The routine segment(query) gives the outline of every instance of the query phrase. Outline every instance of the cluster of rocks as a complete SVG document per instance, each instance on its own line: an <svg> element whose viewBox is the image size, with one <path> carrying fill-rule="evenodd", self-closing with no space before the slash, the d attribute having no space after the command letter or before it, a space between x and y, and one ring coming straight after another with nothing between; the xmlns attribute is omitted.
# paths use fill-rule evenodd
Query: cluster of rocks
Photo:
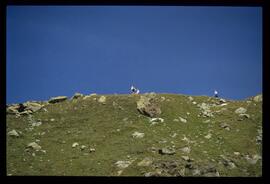
<svg viewBox="0 0 270 184"><path fill-rule="evenodd" d="M220 124L220 127L225 129L226 130L230 131L229 130L231 129L229 124L228 124L224 122Z"/></svg>
<svg viewBox="0 0 270 184"><path fill-rule="evenodd" d="M105 96L101 96L98 100L98 102L104 105L106 104L106 97Z"/></svg>
<svg viewBox="0 0 270 184"><path fill-rule="evenodd" d="M159 154L164 155L172 155L176 153L175 149L170 147L164 147L166 148L159 149L158 152Z"/></svg>
<svg viewBox="0 0 270 184"><path fill-rule="evenodd" d="M137 132L137 131L133 133L132 136L134 138L143 138L145 134L143 133Z"/></svg>
<svg viewBox="0 0 270 184"><path fill-rule="evenodd" d="M220 154L221 160L220 162L219 160L219 163L224 165L226 167L230 169L232 169L236 168L236 166L233 160L229 158L225 157L227 156L221 155Z"/></svg>
<svg viewBox="0 0 270 184"><path fill-rule="evenodd" d="M9 114L18 115L16 116L24 115L28 115L38 111L43 108L46 113L47 111L48 110L43 107L48 104L53 104L62 102L67 100L69 98L66 96L57 96L51 98L47 101L43 102L39 102L33 101L17 104L15 104L7 105L6 109L6 113ZM83 94L79 93L75 93L71 98L71 100L79 99L81 98L86 99L92 96L96 95L96 93L92 93L94 94L84 96ZM105 104L106 98L105 96L101 96L99 100L100 103Z"/></svg>
<svg viewBox="0 0 270 184"><path fill-rule="evenodd" d="M52 103L51 104L62 102L68 99L68 97L66 96L60 96L56 97L53 97L49 99L48 103Z"/></svg>
<svg viewBox="0 0 270 184"><path fill-rule="evenodd" d="M26 115L31 114L38 111L44 107L44 105L42 105L36 102L27 102L25 103L24 103L8 105L6 110L7 114L11 114L19 116L22 115Z"/></svg>
<svg viewBox="0 0 270 184"><path fill-rule="evenodd" d="M199 115L203 117L213 117L214 116L212 111L210 109L210 105L205 103L201 103L201 104L196 105L200 108L201 112Z"/></svg>
<svg viewBox="0 0 270 184"><path fill-rule="evenodd" d="M154 125L159 123L163 123L164 121L164 119L162 118L152 118L148 121L152 124L149 125Z"/></svg>
<svg viewBox="0 0 270 184"><path fill-rule="evenodd" d="M257 128L258 135L256 137L256 142L257 144L261 144L262 142L262 128L261 126L258 130Z"/></svg>
<svg viewBox="0 0 270 184"><path fill-rule="evenodd" d="M201 176L216 177L220 176L215 164L210 163L206 165L202 165L202 166L195 163L194 164L194 159L193 159L188 156L181 156L182 160L168 161L163 161L155 160L157 161L152 161L151 164L153 170L154 171L145 173L144 176L148 177L157 176Z"/></svg>
<svg viewBox="0 0 270 184"><path fill-rule="evenodd" d="M95 148L91 148L91 147L88 148L87 146L83 145L79 146L79 143L78 142L74 142L72 145L72 148L80 148L80 150L85 152L84 156L85 155L88 155L88 153L95 152L96 151Z"/></svg>
<svg viewBox="0 0 270 184"><path fill-rule="evenodd" d="M239 114L240 119L238 120L243 120L243 118L250 118L250 115L246 113L247 111L248 110L242 107L240 107L236 109L235 112L237 114Z"/></svg>
<svg viewBox="0 0 270 184"><path fill-rule="evenodd" d="M252 156L249 155L245 155L245 158L248 163L252 165L256 164L257 162L258 161L262 159L262 157L260 155L256 154Z"/></svg>
<svg viewBox="0 0 270 184"><path fill-rule="evenodd" d="M156 95L155 93L149 93L151 94L141 95L139 100L137 102L137 110L142 114L148 116L152 118L152 117L156 117L161 114L161 110L157 102Z"/></svg>
<svg viewBox="0 0 270 184"><path fill-rule="evenodd" d="M36 155L35 151L36 152L41 152L45 154L46 154L46 150L42 150L42 147L37 143L35 143L40 140L36 140L36 142L33 142L29 143L26 147L25 150L28 154L29 152L34 158Z"/></svg>
<svg viewBox="0 0 270 184"><path fill-rule="evenodd" d="M256 102L262 102L263 100L262 94L260 94L256 96L252 99Z"/></svg>
<svg viewBox="0 0 270 184"><path fill-rule="evenodd" d="M23 133L19 132L18 132L14 129L8 132L8 134L9 136L14 137L21 137L19 136Z"/></svg>

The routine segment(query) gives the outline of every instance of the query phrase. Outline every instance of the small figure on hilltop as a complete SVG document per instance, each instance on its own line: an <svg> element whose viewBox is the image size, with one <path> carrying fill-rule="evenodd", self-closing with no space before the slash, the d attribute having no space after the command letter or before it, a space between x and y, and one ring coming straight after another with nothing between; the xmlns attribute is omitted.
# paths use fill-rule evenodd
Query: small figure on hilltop
<svg viewBox="0 0 270 184"><path fill-rule="evenodd" d="M218 93L215 89L214 92L214 97L218 98Z"/></svg>
<svg viewBox="0 0 270 184"><path fill-rule="evenodd" d="M131 89L131 93L134 94L139 94L139 89L136 89L132 84Z"/></svg>

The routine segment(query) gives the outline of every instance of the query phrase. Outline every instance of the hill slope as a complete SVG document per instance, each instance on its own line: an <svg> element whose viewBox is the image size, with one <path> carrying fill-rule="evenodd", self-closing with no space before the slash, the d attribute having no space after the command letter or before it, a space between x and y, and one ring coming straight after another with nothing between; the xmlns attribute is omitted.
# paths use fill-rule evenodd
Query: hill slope
<svg viewBox="0 0 270 184"><path fill-rule="evenodd" d="M7 134L7 175L63 175L104 176L262 176L262 162L261 158L262 152L261 138L262 120L262 102L249 99L242 101L226 101L205 96L197 96L189 97L184 95L168 94L157 94L155 96L162 112L159 116L160 119L152 120L148 117L139 113L135 106L141 95L107 95L105 104L99 103L100 94L61 102L53 104L43 102L43 108L33 114L17 116L7 113L7 132L14 130L20 135ZM248 110L240 115L235 112L240 106ZM27 145L32 142L37 143L40 147L36 145ZM205 110L209 113L202 114Z"/></svg>

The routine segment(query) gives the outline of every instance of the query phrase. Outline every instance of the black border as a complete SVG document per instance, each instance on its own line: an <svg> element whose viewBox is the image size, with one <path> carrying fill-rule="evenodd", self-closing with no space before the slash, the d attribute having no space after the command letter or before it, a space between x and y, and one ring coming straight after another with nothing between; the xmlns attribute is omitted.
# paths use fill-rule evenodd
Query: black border
<svg viewBox="0 0 270 184"><path fill-rule="evenodd" d="M23 179L29 180L30 179L34 182L38 182L41 178L43 182L54 181L66 181L71 182L76 181L83 182L87 181L98 182L100 181L108 183L115 182L119 183L142 182L161 182L168 183L175 182L180 183L184 182L205 183L231 183L229 184L238 183L264 183L267 176L267 167L266 162L269 160L266 146L268 133L270 129L268 118L267 108L268 100L269 99L267 95L269 94L267 81L268 77L266 77L268 68L267 65L270 62L269 57L270 48L269 47L269 35L270 31L269 26L270 21L269 18L269 11L270 9L266 2L268 0L136 0L138 1L130 0L93 0L89 1L85 0L6 0L0 1L1 5L1 42L2 40L1 55L2 59L0 63L0 72L2 76L1 79L1 109L2 114L1 119L4 120L0 122L1 126L0 130L1 142L2 147L1 160L1 164L0 174L6 178L9 182L19 182ZM245 6L243 7L252 6L263 7L263 168L262 177L226 177L210 178L200 177L196 178L190 177L177 178L173 177L152 177L148 178L142 177L75 177L69 176L65 177L59 176L50 176L46 177L42 176L6 176L6 115L5 111L6 105L6 10L7 6L11 6L14 5L18 6L29 5L103 5L108 5L112 6L125 5L148 6L152 5L159 6Z"/></svg>

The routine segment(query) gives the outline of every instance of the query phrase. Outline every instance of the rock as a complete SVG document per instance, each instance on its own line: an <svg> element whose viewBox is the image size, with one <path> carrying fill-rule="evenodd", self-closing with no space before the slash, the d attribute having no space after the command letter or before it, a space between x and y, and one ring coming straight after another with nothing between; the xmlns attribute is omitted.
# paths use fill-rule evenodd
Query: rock
<svg viewBox="0 0 270 184"><path fill-rule="evenodd" d="M184 147L180 149L182 152L186 153L190 153L191 150L190 147Z"/></svg>
<svg viewBox="0 0 270 184"><path fill-rule="evenodd" d="M211 177L215 176L213 177L218 176L219 176L219 172L217 170L215 165L214 164L211 164L204 166L202 170L202 175L204 176Z"/></svg>
<svg viewBox="0 0 270 184"><path fill-rule="evenodd" d="M40 122L34 122L32 123L32 127L36 127L35 126L37 127L43 124L41 123L43 122L38 121Z"/></svg>
<svg viewBox="0 0 270 184"><path fill-rule="evenodd" d="M138 102L137 100L137 109L141 114L146 115L150 117L155 117L161 114L161 111L159 106L158 106L156 101L154 97L152 96L148 97L150 96L144 96L142 95L139 100Z"/></svg>
<svg viewBox="0 0 270 184"><path fill-rule="evenodd" d="M177 133L174 133L170 136L173 138L177 136Z"/></svg>
<svg viewBox="0 0 270 184"><path fill-rule="evenodd" d="M184 123L187 123L187 120L179 116L180 121Z"/></svg>
<svg viewBox="0 0 270 184"><path fill-rule="evenodd" d="M213 117L213 114L211 110L210 109L210 105L205 103L200 103L202 104L198 104L198 107L203 111L201 113L203 117Z"/></svg>
<svg viewBox="0 0 270 184"><path fill-rule="evenodd" d="M220 155L222 158L223 159L222 162L224 165L225 166L230 168L231 169L235 168L236 166L233 161L227 158L223 155Z"/></svg>
<svg viewBox="0 0 270 184"><path fill-rule="evenodd" d="M145 158L136 165L141 166L145 167L150 166L153 162L151 158L147 157Z"/></svg>
<svg viewBox="0 0 270 184"><path fill-rule="evenodd" d="M209 123L210 122L209 118L208 120L206 120L202 123Z"/></svg>
<svg viewBox="0 0 270 184"><path fill-rule="evenodd" d="M84 96L83 95L83 94L76 92L78 93L75 93L71 99L77 99Z"/></svg>
<svg viewBox="0 0 270 184"><path fill-rule="evenodd" d="M116 164L118 168L123 169L127 168L133 161L118 161L114 164Z"/></svg>
<svg viewBox="0 0 270 184"><path fill-rule="evenodd" d="M52 122L56 120L53 118L50 119L51 123Z"/></svg>
<svg viewBox="0 0 270 184"><path fill-rule="evenodd" d="M218 105L222 107L223 106L229 105L227 103L223 103L223 104Z"/></svg>
<svg viewBox="0 0 270 184"><path fill-rule="evenodd" d="M128 118L129 117L127 117L122 120L122 121L127 122Z"/></svg>
<svg viewBox="0 0 270 184"><path fill-rule="evenodd" d="M177 119L172 120L175 122L179 122L181 120Z"/></svg>
<svg viewBox="0 0 270 184"><path fill-rule="evenodd" d="M161 176L162 172L161 174L161 171L158 170L153 172L148 172L143 175L146 177L152 177Z"/></svg>
<svg viewBox="0 0 270 184"><path fill-rule="evenodd" d="M87 95L83 97L83 100L85 100L91 97L90 95Z"/></svg>
<svg viewBox="0 0 270 184"><path fill-rule="evenodd" d="M213 113L209 110L206 110L201 113L203 117L213 117Z"/></svg>
<svg viewBox="0 0 270 184"><path fill-rule="evenodd" d="M20 136L18 132L17 131L13 129L12 131L8 132L8 135L12 137L19 137Z"/></svg>
<svg viewBox="0 0 270 184"><path fill-rule="evenodd" d="M161 102L165 101L166 99L166 98L162 96L161 98Z"/></svg>
<svg viewBox="0 0 270 184"><path fill-rule="evenodd" d="M10 108L9 106L6 110L6 113L9 114L15 114L19 113L16 107L12 106Z"/></svg>
<svg viewBox="0 0 270 184"><path fill-rule="evenodd" d="M135 131L137 132L135 132L132 134L133 138L143 138L144 137L144 133L142 133Z"/></svg>
<svg viewBox="0 0 270 184"><path fill-rule="evenodd" d="M263 98L262 100L262 95L261 94L256 96L252 99L256 102L262 102Z"/></svg>
<svg viewBox="0 0 270 184"><path fill-rule="evenodd" d="M250 118L250 115L248 114L239 114L239 118L240 117Z"/></svg>
<svg viewBox="0 0 270 184"><path fill-rule="evenodd" d="M258 135L257 137L256 135L256 140L257 144L263 143L262 142L262 135Z"/></svg>
<svg viewBox="0 0 270 184"><path fill-rule="evenodd" d="M118 172L117 170L117 176L120 176L122 174L123 170L119 170Z"/></svg>
<svg viewBox="0 0 270 184"><path fill-rule="evenodd" d="M191 161L192 160L188 157L190 156L182 156L180 157L184 159L183 160L187 161Z"/></svg>
<svg viewBox="0 0 270 184"><path fill-rule="evenodd" d="M87 147L84 145L83 145L79 148L82 150L83 150Z"/></svg>
<svg viewBox="0 0 270 184"><path fill-rule="evenodd" d="M185 114L190 115L190 113L188 112Z"/></svg>
<svg viewBox="0 0 270 184"><path fill-rule="evenodd" d="M196 105L198 103L195 101L193 101L192 104Z"/></svg>
<svg viewBox="0 0 270 184"><path fill-rule="evenodd" d="M225 130L230 131L230 127L225 127Z"/></svg>
<svg viewBox="0 0 270 184"><path fill-rule="evenodd" d="M98 102L104 104L105 106L106 102L106 97L105 96L101 96L98 100Z"/></svg>
<svg viewBox="0 0 270 184"><path fill-rule="evenodd" d="M27 115L32 114L32 111L31 110L27 110L22 112L18 113L21 115Z"/></svg>
<svg viewBox="0 0 270 184"><path fill-rule="evenodd" d="M51 103L56 103L64 101L68 99L67 96L57 96L59 97L54 97L49 100L48 102Z"/></svg>
<svg viewBox="0 0 270 184"><path fill-rule="evenodd" d="M212 136L209 132L208 135L204 136L206 139L210 139Z"/></svg>
<svg viewBox="0 0 270 184"><path fill-rule="evenodd" d="M26 112L28 110L29 110L33 112L35 112L43 108L43 105L39 104L40 103L31 102L27 102L23 104L25 107Z"/></svg>
<svg viewBox="0 0 270 184"><path fill-rule="evenodd" d="M220 126L222 128L230 128L230 126L226 123L221 123Z"/></svg>
<svg viewBox="0 0 270 184"><path fill-rule="evenodd" d="M180 140L182 140L187 142L191 142L190 141L184 134L184 138Z"/></svg>
<svg viewBox="0 0 270 184"><path fill-rule="evenodd" d="M240 107L234 111L236 112L235 113L239 114L243 114L246 113L247 110L245 108L241 107Z"/></svg>
<svg viewBox="0 0 270 184"><path fill-rule="evenodd" d="M93 93L88 96L96 96L98 94L95 93Z"/></svg>
<svg viewBox="0 0 270 184"><path fill-rule="evenodd" d="M189 101L193 101L193 98L190 96L188 97Z"/></svg>
<svg viewBox="0 0 270 184"><path fill-rule="evenodd" d="M14 115L19 113L20 112L24 111L25 107L25 106L22 105L24 104L11 104L13 105L8 105L6 109L6 113L9 114L13 114Z"/></svg>
<svg viewBox="0 0 270 184"><path fill-rule="evenodd" d="M80 145L76 142L72 144L72 148L74 148Z"/></svg>
<svg viewBox="0 0 270 184"><path fill-rule="evenodd" d="M198 104L198 107L203 110L207 110L211 107L209 105L205 103L200 103L202 104Z"/></svg>
<svg viewBox="0 0 270 184"><path fill-rule="evenodd" d="M220 100L219 98L219 102L222 103L226 103L226 100L221 98Z"/></svg>
<svg viewBox="0 0 270 184"><path fill-rule="evenodd" d="M196 169L192 170L192 175L195 176L200 176L201 175L201 171L199 169Z"/></svg>
<svg viewBox="0 0 270 184"><path fill-rule="evenodd" d="M95 148L91 148L90 147L89 152L95 152L96 151Z"/></svg>
<svg viewBox="0 0 270 184"><path fill-rule="evenodd" d="M164 119L162 118L154 118L150 119L150 121L151 123L156 122L164 122Z"/></svg>
<svg viewBox="0 0 270 184"><path fill-rule="evenodd" d="M31 148L37 151L41 150L41 146L36 143L37 142L32 142L31 144L30 142L27 146L27 148Z"/></svg>
<svg viewBox="0 0 270 184"><path fill-rule="evenodd" d="M251 159L249 155L246 155L245 158L246 159L248 163L253 165L257 163L257 161L261 159L261 156L257 154L255 155L253 155Z"/></svg>
<svg viewBox="0 0 270 184"><path fill-rule="evenodd" d="M173 148L165 147L167 148L163 148L158 150L159 154L165 155L163 154L171 155L175 154L175 150Z"/></svg>

